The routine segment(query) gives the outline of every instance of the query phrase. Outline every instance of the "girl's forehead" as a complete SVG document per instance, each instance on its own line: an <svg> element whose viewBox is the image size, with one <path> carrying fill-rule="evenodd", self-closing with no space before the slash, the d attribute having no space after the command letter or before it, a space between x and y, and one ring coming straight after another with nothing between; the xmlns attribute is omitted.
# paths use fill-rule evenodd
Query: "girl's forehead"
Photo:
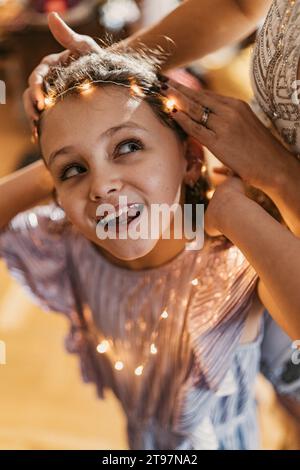
<svg viewBox="0 0 300 470"><path fill-rule="evenodd" d="M133 101L137 105L141 103L141 100L134 99L127 88L112 86L98 87L94 86L92 90L87 93L73 94L68 95L62 99L60 99L48 110L45 112L49 115L54 112L55 114L60 113L65 114L70 113L70 117L76 117L78 112L82 115L83 113L93 114L106 112L108 117L115 112L121 113L126 112L127 108L133 106Z"/></svg>
<svg viewBox="0 0 300 470"><path fill-rule="evenodd" d="M94 89L92 93L67 97L45 112L41 140L42 150L46 159L49 160L49 156L58 149L67 146L99 144L99 136L112 137L116 128L122 128L147 133L149 138L154 136L157 141L170 137L165 134L172 132L156 116L148 103L141 98L133 97L126 88L112 87L106 87L98 89Z"/></svg>
<svg viewBox="0 0 300 470"><path fill-rule="evenodd" d="M78 125L81 129L87 122L90 126L94 121L100 127L105 127L133 119L138 119L152 125L159 121L147 103L141 97L132 96L128 88L113 86L109 86L101 88L95 87L92 92L85 94L68 96L62 100L57 102L54 106L47 110L43 118L43 128L56 128L62 125L71 126Z"/></svg>

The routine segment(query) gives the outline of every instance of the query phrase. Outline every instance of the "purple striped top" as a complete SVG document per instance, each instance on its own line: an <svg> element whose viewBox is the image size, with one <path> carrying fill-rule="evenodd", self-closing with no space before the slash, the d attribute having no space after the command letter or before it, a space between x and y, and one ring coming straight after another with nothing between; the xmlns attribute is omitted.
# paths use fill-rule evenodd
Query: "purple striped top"
<svg viewBox="0 0 300 470"><path fill-rule="evenodd" d="M56 311L65 314L70 326L66 344L67 350L79 355L83 380L95 382L99 398L105 397L105 389L111 389L120 401L128 422L128 444L131 449L226 449L257 448L258 441L253 384L258 369L260 336L251 344L239 345L244 325L255 295L257 275L240 251L223 238L213 239L207 238L202 250L184 250L172 260L157 268L134 271L112 264L97 250L95 246L67 222L64 212L53 203L18 214L0 234L0 252L13 276L18 279L44 310ZM142 375L136 375L135 370L143 364ZM162 312L167 312L168 318L161 320Z"/></svg>

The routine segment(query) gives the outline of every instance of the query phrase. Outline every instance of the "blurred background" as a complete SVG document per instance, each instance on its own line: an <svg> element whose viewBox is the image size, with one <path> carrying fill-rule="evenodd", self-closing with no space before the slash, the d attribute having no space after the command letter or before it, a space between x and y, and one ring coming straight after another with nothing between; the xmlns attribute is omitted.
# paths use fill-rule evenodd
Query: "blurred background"
<svg viewBox="0 0 300 470"><path fill-rule="evenodd" d="M94 386L81 383L78 360L75 356L66 354L63 342L68 326L63 315L46 313L40 310L9 275L3 262L0 262L0 339L6 343L6 364L0 364L0 449L126 449L125 421L118 403L110 393L104 401L97 400ZM97 38L104 38L108 35L116 41L144 26L157 21L181 2L175 0L0 0L0 78L6 85L5 103L0 104L0 178L40 158L37 149L31 142L30 130L22 106L22 96L31 71L45 55L62 50L47 30L47 12L56 11L78 32ZM249 76L249 65L254 35L241 44L224 49L191 65L186 69L172 71L176 78L186 84L204 86L221 93L247 100L251 100L251 90ZM299 445L299 439L293 419L279 404L271 385L263 377L258 378L257 393L262 434L262 449L293 449Z"/></svg>

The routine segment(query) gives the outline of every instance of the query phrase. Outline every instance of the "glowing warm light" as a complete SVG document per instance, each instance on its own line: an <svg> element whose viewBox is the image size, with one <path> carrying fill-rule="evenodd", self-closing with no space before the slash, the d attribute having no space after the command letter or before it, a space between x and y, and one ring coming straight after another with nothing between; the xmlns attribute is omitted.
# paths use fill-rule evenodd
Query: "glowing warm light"
<svg viewBox="0 0 300 470"><path fill-rule="evenodd" d="M206 193L207 198L210 199L212 198L215 191L215 189L210 189L212 190L208 190Z"/></svg>
<svg viewBox="0 0 300 470"><path fill-rule="evenodd" d="M192 285L194 285L194 286L198 285L198 279L196 278L191 281Z"/></svg>
<svg viewBox="0 0 300 470"><path fill-rule="evenodd" d="M176 109L176 104L175 100L170 98L165 101L165 106L167 110L167 111L172 112L175 107Z"/></svg>
<svg viewBox="0 0 300 470"><path fill-rule="evenodd" d="M122 361L116 361L114 366L116 370L120 371L121 370L124 368L124 365Z"/></svg>
<svg viewBox="0 0 300 470"><path fill-rule="evenodd" d="M141 365L137 367L134 372L136 373L134 374L138 376L142 375L143 371L143 365Z"/></svg>
<svg viewBox="0 0 300 470"><path fill-rule="evenodd" d="M142 90L137 84L132 84L131 87L131 91L136 95L142 97L144 96L144 92Z"/></svg>
<svg viewBox="0 0 300 470"><path fill-rule="evenodd" d="M48 96L45 97L44 100L45 107L48 108L52 107L55 103L55 101L54 97L52 97L48 95Z"/></svg>
<svg viewBox="0 0 300 470"><path fill-rule="evenodd" d="M150 350L151 354L155 354L157 353L157 349L154 343L152 343L150 347Z"/></svg>
<svg viewBox="0 0 300 470"><path fill-rule="evenodd" d="M205 174L207 170L207 166L203 164L201 168L201 173L204 174Z"/></svg>
<svg viewBox="0 0 300 470"><path fill-rule="evenodd" d="M88 82L85 82L83 83L77 87L81 93L86 94L92 91L92 83Z"/></svg>
<svg viewBox="0 0 300 470"><path fill-rule="evenodd" d="M97 348L96 348L98 352L102 354L106 352L108 350L109 346L109 344L107 340L103 340L102 342L98 344Z"/></svg>
<svg viewBox="0 0 300 470"><path fill-rule="evenodd" d="M166 310L164 310L161 315L162 318L164 319L168 318L168 314Z"/></svg>

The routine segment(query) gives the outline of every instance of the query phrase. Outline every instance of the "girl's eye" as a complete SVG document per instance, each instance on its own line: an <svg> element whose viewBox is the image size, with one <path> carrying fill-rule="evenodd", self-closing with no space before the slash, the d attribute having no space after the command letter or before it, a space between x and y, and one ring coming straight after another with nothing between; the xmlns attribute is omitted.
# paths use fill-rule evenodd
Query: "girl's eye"
<svg viewBox="0 0 300 470"><path fill-rule="evenodd" d="M64 168L60 175L60 179L63 181L77 175L86 171L82 166L74 164L72 164Z"/></svg>
<svg viewBox="0 0 300 470"><path fill-rule="evenodd" d="M117 146L116 151L118 155L122 155L136 152L140 150L142 150L143 146L141 142L137 140L128 140L130 141L123 142Z"/></svg>
<svg viewBox="0 0 300 470"><path fill-rule="evenodd" d="M121 143L116 147L115 154L120 155L124 155L136 152L143 149L143 145L140 141L135 139L132 139ZM86 169L80 165L74 163L64 167L59 176L60 180L64 181L73 177L86 171Z"/></svg>

